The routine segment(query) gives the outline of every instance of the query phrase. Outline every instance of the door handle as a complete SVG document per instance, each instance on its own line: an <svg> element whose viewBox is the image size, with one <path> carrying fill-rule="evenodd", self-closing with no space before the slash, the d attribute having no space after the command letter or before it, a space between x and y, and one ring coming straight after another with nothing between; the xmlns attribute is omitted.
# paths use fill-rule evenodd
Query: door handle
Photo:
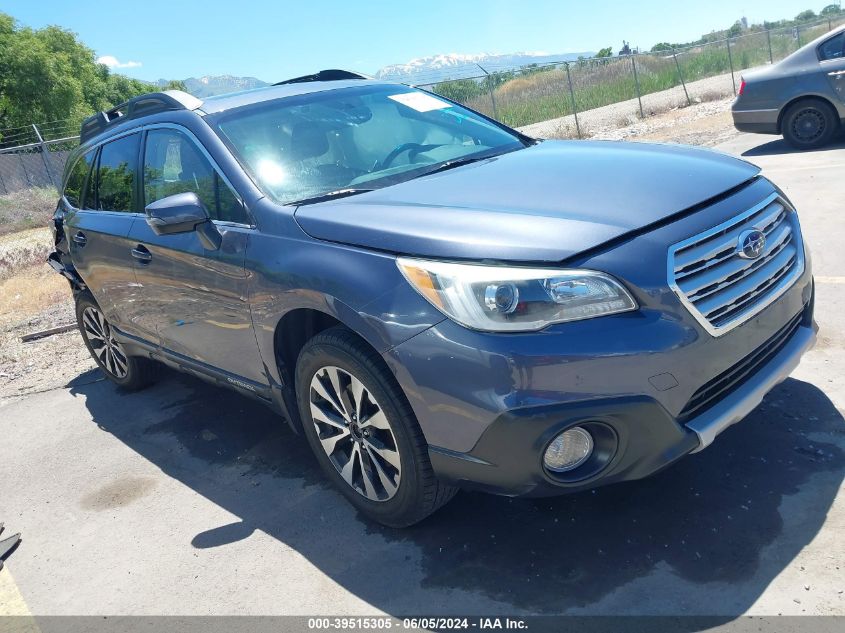
<svg viewBox="0 0 845 633"><path fill-rule="evenodd" d="M140 244L131 249L131 254L140 264L145 265L149 264L152 259L152 255L147 248Z"/></svg>
<svg viewBox="0 0 845 633"><path fill-rule="evenodd" d="M73 235L72 240L76 244L80 247L84 247L87 243L87 239L85 235L80 231Z"/></svg>

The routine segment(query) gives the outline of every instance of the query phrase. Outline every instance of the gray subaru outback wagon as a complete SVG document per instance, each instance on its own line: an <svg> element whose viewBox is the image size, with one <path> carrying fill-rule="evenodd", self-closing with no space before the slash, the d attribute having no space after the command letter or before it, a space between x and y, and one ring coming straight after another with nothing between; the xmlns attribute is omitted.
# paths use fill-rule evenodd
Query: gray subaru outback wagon
<svg viewBox="0 0 845 633"><path fill-rule="evenodd" d="M752 165L711 151L634 143L537 141L435 94L338 71L325 71L265 88L200 100L178 91L145 95L84 121L80 146L68 161L54 225L56 249L49 262L71 282L83 341L106 376L126 390L145 386L163 363L264 401L305 436L326 475L361 513L388 526L405 526L425 518L465 486L511 496L554 495L645 477L712 443L717 435L749 413L772 387L788 375L815 340L812 276L795 209L785 195Z"/></svg>

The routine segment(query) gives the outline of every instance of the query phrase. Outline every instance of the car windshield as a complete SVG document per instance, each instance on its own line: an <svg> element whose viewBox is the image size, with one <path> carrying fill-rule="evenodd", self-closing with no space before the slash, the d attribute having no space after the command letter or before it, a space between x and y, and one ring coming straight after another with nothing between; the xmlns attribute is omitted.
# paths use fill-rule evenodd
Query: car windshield
<svg viewBox="0 0 845 633"><path fill-rule="evenodd" d="M370 85L312 93L246 106L224 113L212 124L265 194L283 204L313 202L339 195L347 195L395 184L431 172L525 147L520 137L470 111L422 91L403 86Z"/></svg>

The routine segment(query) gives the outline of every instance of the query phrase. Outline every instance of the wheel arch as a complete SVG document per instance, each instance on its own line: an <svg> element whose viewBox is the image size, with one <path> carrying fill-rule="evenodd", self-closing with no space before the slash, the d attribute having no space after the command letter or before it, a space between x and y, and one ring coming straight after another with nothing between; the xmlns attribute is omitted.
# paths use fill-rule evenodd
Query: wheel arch
<svg viewBox="0 0 845 633"><path fill-rule="evenodd" d="M277 321L273 335L273 352L278 374L281 379L289 421L297 432L301 421L297 412L295 397L295 380L297 360L301 351L307 342L322 332L334 327L343 327L381 358L381 354L376 344L364 336L360 329L338 315L312 307L298 307L287 312ZM385 361L384 367L393 376L393 371Z"/></svg>
<svg viewBox="0 0 845 633"><path fill-rule="evenodd" d="M341 326L348 327L334 315L309 307L292 309L279 319L276 325L273 337L273 344L275 357L280 375L283 371L291 382L295 372L296 362L300 352L308 340L323 331L332 327Z"/></svg>
<svg viewBox="0 0 845 633"><path fill-rule="evenodd" d="M333 301L326 304L332 306L335 310L320 309L314 306L302 306L287 311L276 323L273 334L273 351L277 369L284 385L292 385L299 353L307 342L316 335L332 327L343 326L381 357L383 341L371 339L372 332L366 326L366 321L359 315L338 301Z"/></svg>
<svg viewBox="0 0 845 633"><path fill-rule="evenodd" d="M814 93L804 93L793 98L783 105L778 113L777 126L778 135L783 133L782 124L786 113L791 107L800 102L805 101L820 101L828 105L834 112L838 119L841 119L841 115L837 107L826 95Z"/></svg>

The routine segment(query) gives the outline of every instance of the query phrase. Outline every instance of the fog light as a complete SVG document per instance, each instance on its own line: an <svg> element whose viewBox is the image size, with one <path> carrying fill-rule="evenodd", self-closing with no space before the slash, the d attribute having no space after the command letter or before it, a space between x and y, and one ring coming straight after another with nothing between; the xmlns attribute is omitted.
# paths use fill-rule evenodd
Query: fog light
<svg viewBox="0 0 845 633"><path fill-rule="evenodd" d="M593 451L594 443L591 434L582 427L573 427L556 436L545 451L544 458L544 464L549 470L557 472L565 472L573 470L587 461Z"/></svg>

